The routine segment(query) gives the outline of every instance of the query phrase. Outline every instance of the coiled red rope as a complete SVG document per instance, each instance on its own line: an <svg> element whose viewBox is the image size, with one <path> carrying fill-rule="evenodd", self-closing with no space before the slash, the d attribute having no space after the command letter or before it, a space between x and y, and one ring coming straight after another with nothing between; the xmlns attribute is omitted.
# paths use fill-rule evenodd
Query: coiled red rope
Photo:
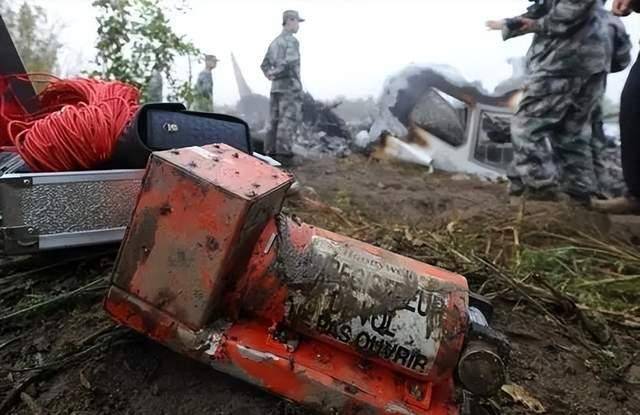
<svg viewBox="0 0 640 415"><path fill-rule="evenodd" d="M42 172L68 171L92 169L109 160L113 151L117 140L139 106L139 90L133 86L119 82L110 82L81 78L64 80L55 79L39 94L40 112L9 121L7 132L12 143L25 162L33 171Z"/></svg>

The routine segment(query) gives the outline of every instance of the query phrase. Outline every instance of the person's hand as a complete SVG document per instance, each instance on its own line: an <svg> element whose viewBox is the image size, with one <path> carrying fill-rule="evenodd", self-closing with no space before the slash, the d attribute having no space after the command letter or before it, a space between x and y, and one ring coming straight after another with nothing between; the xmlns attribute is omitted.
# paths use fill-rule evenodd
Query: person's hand
<svg viewBox="0 0 640 415"><path fill-rule="evenodd" d="M486 26L488 30L502 30L505 24L505 20L490 20L486 22Z"/></svg>
<svg viewBox="0 0 640 415"><path fill-rule="evenodd" d="M520 21L521 25L519 29L521 31L525 31L523 32L529 31L533 29L536 23L536 21L532 19L526 18L522 18L522 17L518 19Z"/></svg>
<svg viewBox="0 0 640 415"><path fill-rule="evenodd" d="M631 14L632 10L632 6L633 0L614 0L612 7L612 11L614 15L619 16L627 16Z"/></svg>

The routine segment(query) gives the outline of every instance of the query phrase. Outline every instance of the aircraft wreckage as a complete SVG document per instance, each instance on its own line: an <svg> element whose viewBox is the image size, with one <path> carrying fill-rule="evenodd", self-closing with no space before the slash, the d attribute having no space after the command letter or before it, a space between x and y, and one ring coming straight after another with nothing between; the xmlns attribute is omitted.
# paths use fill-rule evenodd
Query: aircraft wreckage
<svg viewBox="0 0 640 415"><path fill-rule="evenodd" d="M296 139L295 151L302 156L346 153L351 149L370 153L377 158L390 158L425 165L446 171L467 173L492 178L502 177L513 156L513 150L510 142L509 125L511 116L520 96L521 77L514 63L514 76L497 87L498 94L489 94L480 84L467 82L453 67L433 65L408 67L386 81L378 103L378 115L368 131L362 131L353 138L345 123L333 110L338 104L332 107L315 101L309 94L305 95L303 132ZM258 141L267 133L269 113L268 98L251 91L233 55L232 60L240 97L237 111L250 124Z"/></svg>
<svg viewBox="0 0 640 415"><path fill-rule="evenodd" d="M504 176L507 167L513 157L509 128L511 117L521 95L517 81L511 84L515 87L498 95L486 93L480 84L468 82L450 66L409 66L386 81L379 102L379 114L367 135L360 135L360 146L365 139L375 143L375 153L378 157L406 155L405 159L421 160L424 165L430 158L434 168L446 171L467 173L492 178Z"/></svg>

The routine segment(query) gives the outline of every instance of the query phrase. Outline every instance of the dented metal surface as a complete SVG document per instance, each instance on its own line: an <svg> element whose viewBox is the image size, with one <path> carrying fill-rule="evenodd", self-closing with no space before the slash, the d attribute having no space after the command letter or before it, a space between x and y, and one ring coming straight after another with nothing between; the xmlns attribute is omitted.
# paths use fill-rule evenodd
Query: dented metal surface
<svg viewBox="0 0 640 415"><path fill-rule="evenodd" d="M252 349L248 347L240 345L238 348L240 355L244 358L251 360L255 362L262 362L275 361L280 359L280 358L271 353L267 353Z"/></svg>
<svg viewBox="0 0 640 415"><path fill-rule="evenodd" d="M136 293L145 301L167 311L194 328L202 327L219 304L226 283L225 276L238 259L251 247L249 243L262 230L258 227L281 208L282 198L291 181L290 175L276 170L256 159L231 148L213 145L200 148L188 148L157 153L152 156L131 224L125 237L127 250L119 255L119 266L114 273L114 284ZM240 160L248 167L241 171L234 167L233 160Z"/></svg>
<svg viewBox="0 0 640 415"><path fill-rule="evenodd" d="M299 330L314 334L349 347L368 357L382 360L415 376L433 378L444 375L450 368L439 371L430 371L440 355L456 355L460 348L467 319L465 312L467 291L466 282L457 276L425 267L390 252L369 247L357 241L342 237L281 218L278 225L279 235L278 257L271 270L289 287L285 315L286 323ZM447 320L456 324L445 324Z"/></svg>

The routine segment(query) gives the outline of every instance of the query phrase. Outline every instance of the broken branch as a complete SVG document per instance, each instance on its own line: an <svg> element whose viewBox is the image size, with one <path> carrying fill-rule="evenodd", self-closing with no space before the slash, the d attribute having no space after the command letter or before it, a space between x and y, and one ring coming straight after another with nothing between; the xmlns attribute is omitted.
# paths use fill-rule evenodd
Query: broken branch
<svg viewBox="0 0 640 415"><path fill-rule="evenodd" d="M526 299L543 313L553 322L557 325L562 327L566 326L561 321L546 309L546 308L530 295L526 291L517 280L506 275L493 264L490 262L484 259L474 255L474 258L494 272L496 276L506 283Z"/></svg>
<svg viewBox="0 0 640 415"><path fill-rule="evenodd" d="M102 277L96 280L95 280L88 284L70 292L62 294L53 298L36 304L3 316L0 316L0 322L5 322L14 318L26 315L44 307L54 304L63 302L75 296L76 295L92 289L98 288L100 283L104 283L105 279ZM99 287L106 289L106 284L104 287Z"/></svg>

